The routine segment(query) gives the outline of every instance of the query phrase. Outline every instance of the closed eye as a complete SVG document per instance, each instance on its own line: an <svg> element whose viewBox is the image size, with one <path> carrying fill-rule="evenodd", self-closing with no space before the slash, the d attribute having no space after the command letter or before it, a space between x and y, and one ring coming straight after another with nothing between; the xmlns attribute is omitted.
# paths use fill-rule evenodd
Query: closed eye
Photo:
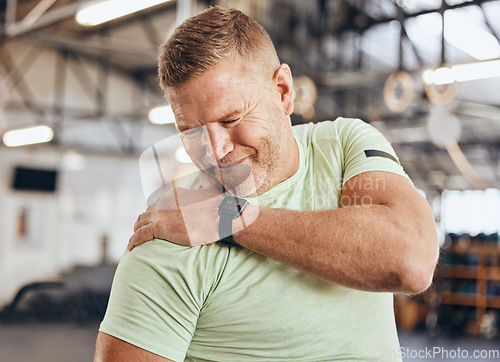
<svg viewBox="0 0 500 362"><path fill-rule="evenodd" d="M235 125L243 118L240 118L236 119L224 121L222 121L220 122L224 125Z"/></svg>

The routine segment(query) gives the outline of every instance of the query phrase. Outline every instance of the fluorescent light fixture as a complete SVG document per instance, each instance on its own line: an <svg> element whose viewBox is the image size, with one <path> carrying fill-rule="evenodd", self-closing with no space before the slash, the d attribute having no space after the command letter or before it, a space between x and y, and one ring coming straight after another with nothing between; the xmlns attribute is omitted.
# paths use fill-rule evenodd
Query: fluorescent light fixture
<svg viewBox="0 0 500 362"><path fill-rule="evenodd" d="M95 26L127 15L136 12L170 1L171 0L103 0L95 1L86 6L82 7L76 14L76 21L80 24L86 26Z"/></svg>
<svg viewBox="0 0 500 362"><path fill-rule="evenodd" d="M175 157L178 162L189 164L187 163L192 163L192 161L191 159L184 148L185 147L179 147L175 152Z"/></svg>
<svg viewBox="0 0 500 362"><path fill-rule="evenodd" d="M434 70L430 69L425 70L422 74L422 80L427 84L433 84L438 85L449 84L455 82L461 82L500 77L500 59L496 59L481 62L457 65L446 67L441 67Z"/></svg>
<svg viewBox="0 0 500 362"><path fill-rule="evenodd" d="M452 68L456 81L460 82L483 79L491 78L496 77L500 77L500 58L495 60L485 61L484 62L476 63L465 64L452 66Z"/></svg>
<svg viewBox="0 0 500 362"><path fill-rule="evenodd" d="M43 143L51 141L53 138L54 134L53 130L49 127L44 125L45 126L38 126L27 128L8 131L3 135L3 142L6 146L10 147L14 147L32 144Z"/></svg>
<svg viewBox="0 0 500 362"><path fill-rule="evenodd" d="M454 71L450 68L446 67L442 67L435 70L432 75L432 82L437 85L440 84L449 84L454 82L455 80Z"/></svg>
<svg viewBox="0 0 500 362"><path fill-rule="evenodd" d="M149 111L148 117L151 122L155 124L162 124L175 123L175 116L170 105L166 105L168 106L162 106L153 108L150 112Z"/></svg>

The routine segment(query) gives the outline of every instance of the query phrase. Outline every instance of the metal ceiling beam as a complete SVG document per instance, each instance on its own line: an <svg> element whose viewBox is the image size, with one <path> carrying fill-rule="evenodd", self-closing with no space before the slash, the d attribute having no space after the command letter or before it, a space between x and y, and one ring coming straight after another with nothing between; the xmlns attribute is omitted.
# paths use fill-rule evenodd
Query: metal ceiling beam
<svg viewBox="0 0 500 362"><path fill-rule="evenodd" d="M188 18L193 14L193 9L196 9L196 0L178 0L177 2L176 19L176 23L179 24L181 23Z"/></svg>
<svg viewBox="0 0 500 362"><path fill-rule="evenodd" d="M448 10L452 10L472 6L480 6L486 3L500 0L481 0L465 1L461 3L450 5L445 1L443 0L442 7L423 10L416 12L410 13L405 11L399 5L394 4L403 10L401 15L403 20L405 20L423 15L434 13L443 13ZM347 31L352 31L357 32L361 34L368 30L374 26L391 22L391 21L396 20L394 16L389 16L377 19L372 17L367 14L360 13L360 15L364 16L366 21L363 26L357 26L353 24L350 26L340 30L339 35Z"/></svg>
<svg viewBox="0 0 500 362"><path fill-rule="evenodd" d="M151 49L156 53L157 52L160 45L163 41L158 31L154 25L153 22L148 19L144 18L140 18L139 21L144 34L148 38L151 45Z"/></svg>
<svg viewBox="0 0 500 362"><path fill-rule="evenodd" d="M29 39L44 44L82 53L89 53L95 55L100 55L124 57L138 62L142 65L149 63L154 66L156 62L156 52L153 51L151 46L142 42L137 42L129 40L120 40L101 36L92 38L92 40L81 39L81 36L49 32L39 32L29 35Z"/></svg>
<svg viewBox="0 0 500 362"><path fill-rule="evenodd" d="M78 53L72 52L68 52L68 56L75 60L78 65L79 65L79 69L77 70L72 67L69 67L72 71L75 77L80 84L82 88L88 96L91 101L99 105L99 100L105 98L105 92L102 88L103 82L100 81L99 83L93 82L91 74L89 74L84 66L84 62ZM107 83L107 79L108 73L103 75L107 78L102 78L104 80L104 84ZM99 63L103 63L101 58ZM101 81L101 76L99 78ZM102 67L98 68L101 69Z"/></svg>
<svg viewBox="0 0 500 362"><path fill-rule="evenodd" d="M18 92L22 95L22 100L24 108L32 115L35 122L39 123L41 119L45 119L45 112L36 106L34 93L31 90L29 83L25 81L24 76L27 70L33 63L39 54L38 52L35 53L33 47L21 64L17 64L5 48L0 48L2 54L2 58L0 61L0 65L4 70L7 75L7 78L14 78L9 92L17 88Z"/></svg>
<svg viewBox="0 0 500 362"><path fill-rule="evenodd" d="M330 90L339 90L373 86L374 85L383 85L387 78L392 72L387 71L383 72L368 72L364 71L350 72L341 72L322 73L318 79L314 79L316 83L330 88ZM426 67L419 69L415 69L408 72L415 77L420 78L423 71L427 69ZM491 106L499 107L500 105L492 104Z"/></svg>
<svg viewBox="0 0 500 362"><path fill-rule="evenodd" d="M133 111L128 113L112 114L108 116L100 116L94 109L93 111L86 108L73 107L64 105L64 112L65 118L72 121L91 122L100 122L103 120L111 120L111 117L119 118L122 120L132 123L136 123L143 120L148 124L147 115L144 109ZM50 115L54 113L54 106L33 101L20 102L16 101L11 101L4 109L8 111L26 111L26 104L27 104L34 109L40 110L46 114Z"/></svg>
<svg viewBox="0 0 500 362"><path fill-rule="evenodd" d="M24 18L21 22L21 26L28 28L34 24L57 0L41 0Z"/></svg>
<svg viewBox="0 0 500 362"><path fill-rule="evenodd" d="M113 70L125 76L131 76L135 79L141 79L145 80L144 85L150 90L155 93L159 92L157 84L156 73L156 54L152 57L145 58L144 54L134 55L138 56L133 59L141 61L140 67L139 65L129 66L117 62L113 62ZM48 45L57 51L65 51L69 50L72 54L77 55L77 58L95 61L99 61L103 55L96 51L82 51L81 47L74 48L78 42L75 38L73 42L69 37L65 42L60 44L53 39L50 39L49 35L44 33L44 37L47 36L46 43ZM32 34L26 37L26 39L31 41ZM153 54L152 47L149 51ZM35 45L37 40L33 38ZM144 48L145 44L140 44Z"/></svg>
<svg viewBox="0 0 500 362"><path fill-rule="evenodd" d="M485 3L496 1L499 0L475 0L471 1L465 1L461 3L449 5L445 0L440 8L428 9L413 13L405 13L405 17L410 18L437 12L462 8L470 6L480 6Z"/></svg>
<svg viewBox="0 0 500 362"><path fill-rule="evenodd" d="M495 30L492 26L488 18L484 9L480 3L479 7L481 11L485 24L491 33L496 39L499 45L500 45L500 36Z"/></svg>
<svg viewBox="0 0 500 362"><path fill-rule="evenodd" d="M6 27L4 31L7 38L12 38L17 37L58 22L76 14L82 4L81 2L74 2L64 6L59 7L44 14L38 17L34 23L21 21L15 22L15 15L17 0L8 0ZM47 3L43 5L48 5L48 1ZM14 15L11 13L14 12Z"/></svg>
<svg viewBox="0 0 500 362"><path fill-rule="evenodd" d="M330 90L339 90L366 87L379 84L383 84L391 72L370 72L360 71L358 72L346 73L344 72L323 74L320 78L316 80L317 83L330 88Z"/></svg>
<svg viewBox="0 0 500 362"><path fill-rule="evenodd" d="M5 23L5 31L10 26L16 22L17 6L17 0L7 0L6 6Z"/></svg>
<svg viewBox="0 0 500 362"><path fill-rule="evenodd" d="M420 67L423 67L424 63L424 60L417 47L414 43L409 37L405 26L404 23L402 23L400 24L401 28L401 32L402 31L404 36L410 45L413 52L418 62Z"/></svg>
<svg viewBox="0 0 500 362"><path fill-rule="evenodd" d="M52 126L55 136L52 142L58 144L61 142L63 123L65 116L64 102L66 90L66 83L67 67L68 55L66 51L61 51L56 62L54 82L54 93L52 109Z"/></svg>

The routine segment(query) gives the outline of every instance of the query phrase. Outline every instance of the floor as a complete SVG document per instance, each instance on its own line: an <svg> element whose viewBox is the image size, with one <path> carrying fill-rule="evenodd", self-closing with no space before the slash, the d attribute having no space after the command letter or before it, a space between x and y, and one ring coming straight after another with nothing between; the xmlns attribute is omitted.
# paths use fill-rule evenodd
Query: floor
<svg viewBox="0 0 500 362"><path fill-rule="evenodd" d="M441 336L433 338L428 337L424 332L399 332L401 348L401 353L404 361L482 361L486 362L491 361L500 361L500 341L498 338L494 340L490 340L480 337L471 335L456 337Z"/></svg>
<svg viewBox="0 0 500 362"><path fill-rule="evenodd" d="M92 362L98 325L93 323L86 326L80 326L65 324L26 324L22 325L10 324L5 325L0 324L0 362ZM500 361L500 343L498 339L492 341L472 336L457 338L448 338L442 337L431 339L423 333L415 332L404 332L400 333L401 348L400 352L404 361ZM472 358L475 352L484 354L482 358ZM493 349L497 355L492 355ZM386 353L381 350L376 353Z"/></svg>
<svg viewBox="0 0 500 362"><path fill-rule="evenodd" d="M10 324L4 325L0 324L0 362L88 362L93 360L98 325L93 324L85 326L80 326L65 324L24 324L20 325Z"/></svg>

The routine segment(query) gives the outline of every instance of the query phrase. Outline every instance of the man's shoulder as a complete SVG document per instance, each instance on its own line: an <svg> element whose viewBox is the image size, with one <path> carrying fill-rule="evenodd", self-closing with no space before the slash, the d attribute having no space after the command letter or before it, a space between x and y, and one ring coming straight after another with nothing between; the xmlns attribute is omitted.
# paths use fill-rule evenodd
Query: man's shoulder
<svg viewBox="0 0 500 362"><path fill-rule="evenodd" d="M228 253L228 248L223 245L215 244L202 246L190 247L178 245L164 240L154 239L136 247L131 251L126 251L121 259L117 270L124 274L133 273L139 270L145 274L151 274L163 278L168 278L174 275L191 275L193 278L201 272L205 275L210 274L210 270L214 270L224 268L227 261Z"/></svg>
<svg viewBox="0 0 500 362"><path fill-rule="evenodd" d="M356 118L350 118L338 117L333 120L324 120L316 123L311 122L303 124L298 124L293 126L293 130L296 137L302 138L307 136L318 137L330 137L337 133L345 132L350 129L360 127L367 126L367 123L360 119Z"/></svg>
<svg viewBox="0 0 500 362"><path fill-rule="evenodd" d="M160 239L154 239L135 247L132 251L126 251L121 259L120 263L126 262L130 260L143 260L154 261L158 259L160 260L166 257L175 255L181 257L187 257L195 251L195 248L179 245Z"/></svg>
<svg viewBox="0 0 500 362"><path fill-rule="evenodd" d="M172 242L160 239L154 239L136 247L131 251L126 251L121 260L126 260L127 258L136 259L161 260L165 257L177 257L183 259L195 258L200 259L209 254L227 254L228 249L225 245L217 243L208 245L198 246L185 246L176 244Z"/></svg>
<svg viewBox="0 0 500 362"><path fill-rule="evenodd" d="M225 257L227 250L218 244L201 247L189 247L181 246L162 240L154 239L125 252L116 271L105 317L101 325L100 331L170 359L175 360L183 360L195 330L200 311L220 279L221 270L225 268Z"/></svg>
<svg viewBox="0 0 500 362"><path fill-rule="evenodd" d="M375 138L378 142L381 136L379 131L369 123L366 122L358 118L349 118L339 117L332 121L327 120L313 124L308 131L310 139L314 142L329 141L342 147L348 146L352 143L359 139L363 139L367 143L371 138Z"/></svg>

